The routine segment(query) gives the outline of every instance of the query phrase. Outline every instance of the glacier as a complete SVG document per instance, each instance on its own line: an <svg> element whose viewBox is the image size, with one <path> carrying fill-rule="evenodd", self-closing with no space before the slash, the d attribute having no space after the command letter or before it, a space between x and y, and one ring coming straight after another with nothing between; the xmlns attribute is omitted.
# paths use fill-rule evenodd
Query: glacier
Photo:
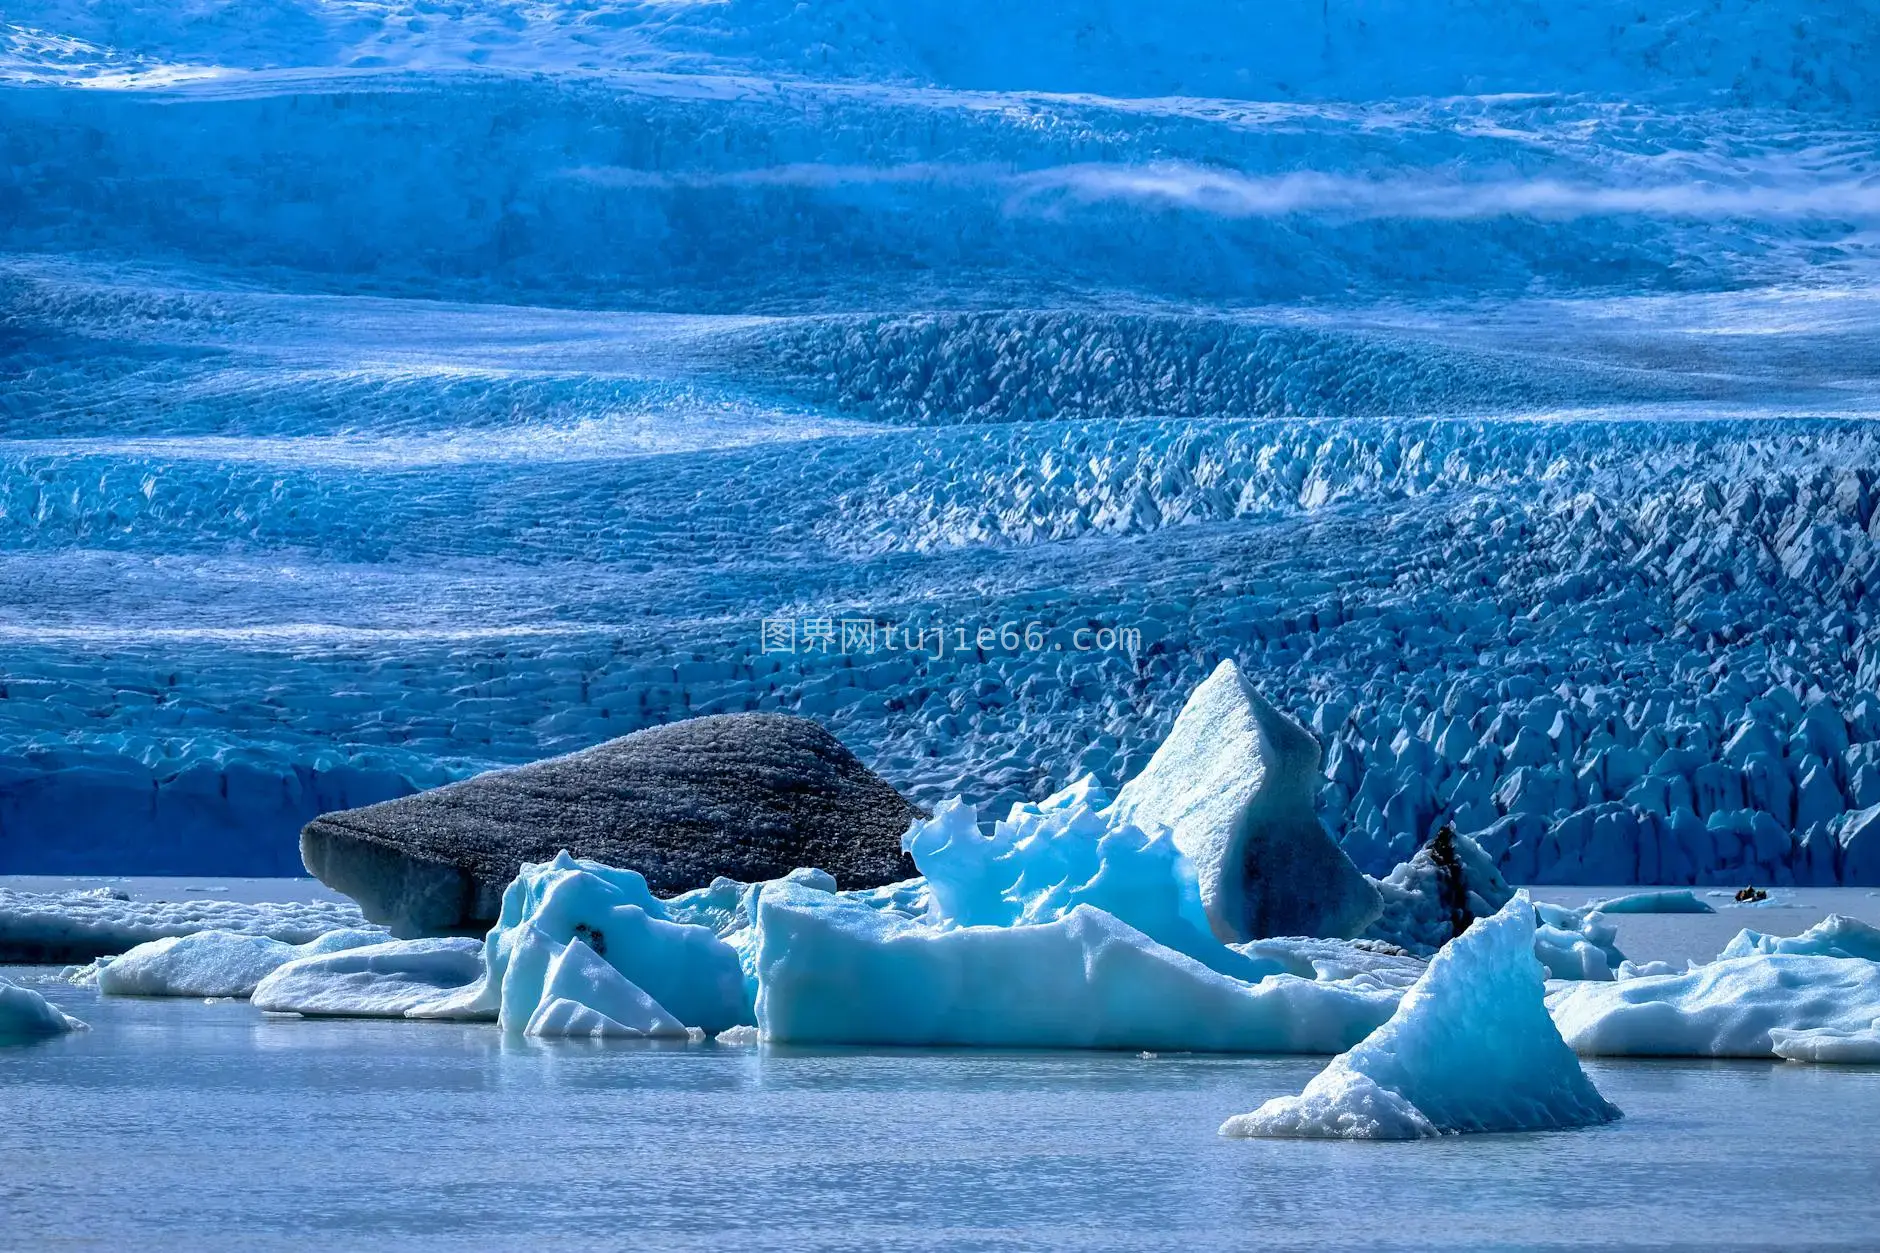
<svg viewBox="0 0 1880 1253"><path fill-rule="evenodd" d="M922 807L964 794L995 815L1095 775L1125 789L1148 768L1192 690L1231 661L1264 704L1320 739L1311 807L1356 868L1381 880L1445 826L1474 840L1509 884L1880 885L1880 526L1876 519L1873 12L1818 16L1786 3L1309 4L1072 4L1042 11L921 0L523 7L472 0L423 14L350 0L211 0L163 8L19 0L0 27L0 631L0 873L299 874L296 832L310 820L702 714L774 709L816 718ZM803 647L802 625L852 619L948 647ZM794 623L792 648L765 647L765 620ZM55 961L123 950L75 941Z"/></svg>
<svg viewBox="0 0 1880 1253"><path fill-rule="evenodd" d="M1534 957L1536 918L1526 893L1518 894L1490 916L1478 920L1437 954L1387 1022L1331 1063L1299 1096L1275 1098L1253 1112L1228 1119L1220 1129L1224 1136L1353 1139L1415 1139L1470 1132L1556 1129L1599 1124L1620 1117L1620 1111L1599 1094L1549 1017L1542 971Z"/></svg>

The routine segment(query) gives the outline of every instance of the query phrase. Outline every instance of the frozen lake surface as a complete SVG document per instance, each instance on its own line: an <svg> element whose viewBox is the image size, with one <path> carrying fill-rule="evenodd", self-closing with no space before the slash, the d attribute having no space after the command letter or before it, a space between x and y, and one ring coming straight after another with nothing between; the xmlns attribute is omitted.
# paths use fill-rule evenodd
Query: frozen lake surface
<svg viewBox="0 0 1880 1253"><path fill-rule="evenodd" d="M545 1239L565 1247L1119 1249L1233 1247L1329 1248L1868 1247L1880 1218L1880 1070L1760 1063L1589 1061L1587 1071L1628 1117L1610 1126L1570 1133L1477 1136L1407 1144L1232 1141L1215 1134L1222 1118L1304 1085L1325 1059L1106 1054L1002 1054L507 1043L494 1027L265 1017L245 1003L109 999L53 981L45 967L0 972L39 987L94 1029L39 1045L0 1050L0 1201L8 1245L257 1249L297 1244L317 1229L325 1242L351 1247L515 1247Z"/></svg>

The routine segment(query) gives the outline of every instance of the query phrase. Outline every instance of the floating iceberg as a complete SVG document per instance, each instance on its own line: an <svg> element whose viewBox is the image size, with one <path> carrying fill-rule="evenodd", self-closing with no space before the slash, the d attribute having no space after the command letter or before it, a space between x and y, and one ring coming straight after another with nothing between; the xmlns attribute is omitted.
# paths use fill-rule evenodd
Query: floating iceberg
<svg viewBox="0 0 1880 1253"><path fill-rule="evenodd" d="M1789 954L1861 959L1880 962L1880 929L1845 915L1832 914L1798 935L1790 937L1771 936L1748 929L1741 930L1718 955L1723 959L1763 954Z"/></svg>
<svg viewBox="0 0 1880 1253"><path fill-rule="evenodd" d="M1547 1015L1542 972L1534 956L1535 915L1524 892L1492 916L1478 921L1438 953L1387 1023L1327 1067L1299 1096L1275 1098L1255 1111L1226 1120L1220 1133L1230 1136L1405 1140L1449 1133L1552 1129L1604 1123L1620 1115L1597 1091Z"/></svg>
<svg viewBox="0 0 1880 1253"><path fill-rule="evenodd" d="M1615 944L1616 928L1605 920L1602 914L1545 903L1536 903L1533 910L1539 922L1535 935L1535 952L1551 978L1566 980L1610 981L1626 958Z"/></svg>
<svg viewBox="0 0 1880 1253"><path fill-rule="evenodd" d="M767 1041L934 1046L1205 1050L1274 1053L1337 1052L1387 1019L1402 992L1368 979L1329 983L1278 973L1253 983L1235 979L1156 942L1102 910L1079 904L1054 921L1029 925L946 928L832 894L779 883L759 898L757 1020Z"/></svg>
<svg viewBox="0 0 1880 1253"><path fill-rule="evenodd" d="M107 889L53 893L33 893L0 888L0 963L47 964L79 963L122 953L149 941L213 930L268 937L286 944L303 944L336 930L364 927L365 920L354 904L323 901L254 904L216 900L176 902L135 900Z"/></svg>
<svg viewBox="0 0 1880 1253"><path fill-rule="evenodd" d="M1386 941L1413 953L1428 956L1465 930L1475 919L1495 914L1514 894L1491 859L1473 840L1445 826L1410 858L1376 883L1383 911L1365 932L1365 937Z"/></svg>
<svg viewBox="0 0 1880 1253"><path fill-rule="evenodd" d="M249 997L263 979L288 962L302 958L384 943L388 937L382 930L336 930L302 945L291 945L263 936L213 930L150 941L110 961L101 961L96 978L100 992L107 995L163 997Z"/></svg>
<svg viewBox="0 0 1880 1253"><path fill-rule="evenodd" d="M496 1015L470 1008L458 1013L425 1014L418 1012L454 1004L468 988L476 987L483 975L482 944L470 937L387 942L289 961L261 980L252 994L253 1005L265 1011L336 1017L442 1016L489 1020Z"/></svg>
<svg viewBox="0 0 1880 1253"><path fill-rule="evenodd" d="M4 978L0 978L0 1043L8 1043L59 1035L86 1029L86 1024L64 1013L50 1003L38 992L15 984Z"/></svg>
<svg viewBox="0 0 1880 1253"><path fill-rule="evenodd" d="M1609 899L1587 903L1582 909L1586 913L1596 912L1612 914L1707 914L1715 912L1714 908L1700 899L1689 889L1669 889L1631 893Z"/></svg>
<svg viewBox="0 0 1880 1253"><path fill-rule="evenodd" d="M495 1016L508 1031L526 1033L545 1005L559 999L573 1000L583 975L595 972L577 956L573 965L562 960L569 945L578 943L613 970L624 987L588 980L600 1002L586 1007L604 1017L638 994L651 1003L635 1019L659 1026L669 1020L712 1033L753 1020L739 952L708 927L672 921L664 903L655 898L640 874L574 858L563 851L549 863L527 864L504 892L500 918L483 943L484 972L478 983L456 996L426 1007L412 1016L435 1017ZM568 968L559 992L550 988L555 970Z"/></svg>
<svg viewBox="0 0 1880 1253"><path fill-rule="evenodd" d="M1146 768L1118 792L1112 814L1146 831L1169 827L1179 848L1194 864L1203 905L1215 935L1229 943L1278 935L1355 936L1380 914L1378 891L1319 824L1314 800L1321 782L1319 745L1309 732L1267 702L1248 685L1233 662L1224 660L1190 697Z"/></svg>
<svg viewBox="0 0 1880 1253"><path fill-rule="evenodd" d="M359 808L320 815L301 834L302 857L309 871L360 902L368 917L408 936L489 926L505 889L525 865L564 849L641 868L663 893L697 888L726 873L761 880L803 864L822 864L855 886L884 884L905 873L897 838L922 813L864 765L825 728L810 719L775 713L737 713L692 718L641 730L590 748Z"/></svg>
<svg viewBox="0 0 1880 1253"><path fill-rule="evenodd" d="M1651 975L1610 983L1583 983L1549 993L1549 1008L1566 1041L1582 1055L1690 1056L1767 1058L1776 1056L1776 1033L1827 1031L1846 1034L1866 1032L1880 1016L1880 963L1836 957L1778 953L1720 959L1679 974Z"/></svg>

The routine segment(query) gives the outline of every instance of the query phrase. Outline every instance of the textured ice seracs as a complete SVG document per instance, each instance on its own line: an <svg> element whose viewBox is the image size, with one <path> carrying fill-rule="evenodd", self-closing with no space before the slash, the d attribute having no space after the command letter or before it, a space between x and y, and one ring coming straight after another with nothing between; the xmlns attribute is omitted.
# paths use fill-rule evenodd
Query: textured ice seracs
<svg viewBox="0 0 1880 1253"><path fill-rule="evenodd" d="M1144 830L1171 828L1176 844L1195 866L1203 905L1216 936L1229 943L1276 935L1353 936L1376 918L1381 907L1377 891L1322 828L1314 809L1320 754L1312 735L1255 693L1232 661L1223 661L1190 697L1146 768L1119 791L1111 812Z"/></svg>
<svg viewBox="0 0 1880 1253"><path fill-rule="evenodd" d="M526 1033L543 1005L558 999L576 1001L575 989L590 984L601 1001L586 1008L607 1017L611 1009L643 996L647 1003L620 1025L676 1023L713 1033L752 1019L739 952L708 927L672 921L664 904L653 896L642 874L572 857L564 851L547 863L527 864L504 892L500 916L483 943L484 973L477 985L414 1016L451 1017L494 1015L511 1033ZM619 983L584 978L595 973L591 963L564 960L567 947L578 942L613 970ZM566 972L558 992L549 987L556 970Z"/></svg>
<svg viewBox="0 0 1880 1253"><path fill-rule="evenodd" d="M1841 914L1831 914L1798 935L1788 937L1768 935L1749 929L1739 931L1718 955L1724 959L1763 954L1791 954L1851 958L1880 962L1880 928Z"/></svg>
<svg viewBox="0 0 1880 1253"><path fill-rule="evenodd" d="M435 1006L457 1006L466 990L475 987L484 973L482 944L464 936L401 941L392 941L289 961L261 980L252 993L252 1004L265 1011L320 1017L396 1018L419 1015ZM496 1015L471 1007L436 1015L471 1020L490 1020Z"/></svg>
<svg viewBox="0 0 1880 1253"><path fill-rule="evenodd" d="M102 994L131 996L248 997L268 974L295 959L380 944L389 938L380 930L349 929L332 931L303 945L291 945L263 936L211 930L178 937L168 937L142 944L100 966L96 984Z"/></svg>
<svg viewBox="0 0 1880 1253"><path fill-rule="evenodd" d="M86 1028L86 1024L64 1013L50 1003L37 991L20 986L0 976L0 1044L11 1043L65 1034Z"/></svg>
<svg viewBox="0 0 1880 1253"><path fill-rule="evenodd" d="M360 903L367 916L407 935L488 925L498 914L500 895L525 863L546 860L562 849L640 871L659 891L671 893L706 886L718 875L758 882L807 864L824 868L852 887L876 886L906 876L898 840L919 812L820 725L792 715L748 713L701 717L640 731L588 749L359 809L321 815L301 835L307 869Z"/></svg>
<svg viewBox="0 0 1880 1253"><path fill-rule="evenodd" d="M1472 840L1444 826L1409 859L1376 884L1384 909L1365 932L1365 937L1385 941L1426 957L1467 929L1475 919L1496 913L1514 894L1486 853Z"/></svg>
<svg viewBox="0 0 1880 1253"><path fill-rule="evenodd" d="M1766 1058L1777 1056L1775 1032L1829 1031L1852 1034L1868 1030L1880 1015L1880 962L1790 953L1721 959L1680 974L1653 975L1609 983L1580 983L1550 992L1548 1005L1567 1042L1582 1055L1684 1056Z"/></svg>
<svg viewBox="0 0 1880 1253"><path fill-rule="evenodd" d="M989 836L979 834L976 810L954 799L937 806L933 818L909 828L903 844L926 880L932 919L942 925L1005 927L1046 923L1063 917L1080 904L1099 908L1152 939L1226 973L1246 975L1245 961L1222 944L1210 930L1191 863L1164 828L1149 835L1125 819L1102 812L1109 799L1089 775L1040 803L1015 805Z"/></svg>
<svg viewBox="0 0 1880 1253"><path fill-rule="evenodd" d="M271 938L286 944L304 944L332 931L361 927L365 921L353 904L322 901L253 904L218 900L142 901L105 889L52 893L32 893L0 888L0 963L49 964L76 963L118 954L152 940L214 930Z"/></svg>
<svg viewBox="0 0 1880 1253"><path fill-rule="evenodd" d="M1299 1096L1275 1098L1253 1112L1228 1119L1220 1129L1223 1135L1355 1139L1410 1139L1450 1133L1554 1129L1603 1123L1621 1116L1588 1079L1547 1013L1543 975L1534 957L1535 916L1524 892L1493 915L1479 920L1439 952L1389 1020L1354 1048L1335 1059Z"/></svg>
<svg viewBox="0 0 1880 1253"><path fill-rule="evenodd" d="M1082 904L1052 922L1032 925L942 928L837 895L774 884L759 899L757 1021L767 1041L933 1046L1205 1050L1284 1053L1338 1051L1387 1019L1402 991L1365 979L1329 983L1278 973L1252 983L1226 976L1147 937L1101 910Z"/></svg>

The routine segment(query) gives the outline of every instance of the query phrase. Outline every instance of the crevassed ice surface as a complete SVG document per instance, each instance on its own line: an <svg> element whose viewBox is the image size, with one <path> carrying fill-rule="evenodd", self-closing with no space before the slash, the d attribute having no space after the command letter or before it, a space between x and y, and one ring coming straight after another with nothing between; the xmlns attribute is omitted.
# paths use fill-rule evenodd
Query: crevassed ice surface
<svg viewBox="0 0 1880 1253"><path fill-rule="evenodd" d="M697 713L764 707L814 715L921 802L962 794L997 813L1092 772L1112 787L1142 767L1188 692L1226 656L1326 741L1322 817L1364 869L1382 874L1442 820L1476 833L1511 882L1880 881L1880 647L1875 509L1875 13L1732 0L1710 7L1556 0L1526 6L1135 3L1033 7L939 0L432 6L228 0L145 7L23 0L0 17L0 872L293 873L295 828L309 816ZM803 652L805 621L881 623L875 648ZM795 651L764 650L764 619L790 621Z"/></svg>

